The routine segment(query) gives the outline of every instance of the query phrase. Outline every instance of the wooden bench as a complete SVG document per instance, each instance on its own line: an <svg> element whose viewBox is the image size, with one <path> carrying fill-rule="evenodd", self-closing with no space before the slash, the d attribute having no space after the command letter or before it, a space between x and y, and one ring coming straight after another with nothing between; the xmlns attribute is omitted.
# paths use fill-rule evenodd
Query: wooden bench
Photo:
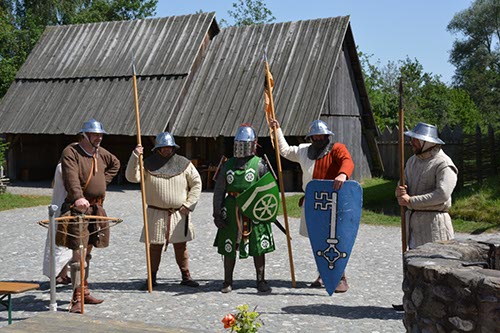
<svg viewBox="0 0 500 333"><path fill-rule="evenodd" d="M12 308L12 301L11 294L17 294L32 290L39 288L39 284L33 283L9 282L0 282L0 303L7 308L8 312L8 324L10 325L12 322L12 314L11 316ZM4 299L7 298L7 301Z"/></svg>

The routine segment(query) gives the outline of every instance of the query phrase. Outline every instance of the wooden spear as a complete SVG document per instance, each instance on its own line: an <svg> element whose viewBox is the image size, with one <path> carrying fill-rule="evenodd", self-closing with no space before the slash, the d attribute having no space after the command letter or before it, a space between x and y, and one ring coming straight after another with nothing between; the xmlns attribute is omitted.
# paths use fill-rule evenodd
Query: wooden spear
<svg viewBox="0 0 500 333"><path fill-rule="evenodd" d="M400 76L399 89L399 141L398 139L399 146L399 150L400 182L400 186L405 186L404 171L404 119L403 96L403 80ZM402 250L403 255L406 252L407 248L406 223L405 215L406 211L406 207L401 205L401 228Z"/></svg>
<svg viewBox="0 0 500 333"><path fill-rule="evenodd" d="M143 216L144 224L144 232L146 251L147 268L148 282L148 290L150 294L152 291L152 285L151 270L150 255L149 240L148 223L147 212L146 197L144 177L143 154L139 154L140 179L142 199ZM140 119L139 112L138 93L136 76L136 72L134 60L134 54L132 50L132 70L133 74L132 77L134 94L135 110L137 129L137 145L142 146L141 140Z"/></svg>
<svg viewBox="0 0 500 333"><path fill-rule="evenodd" d="M291 245L291 239L289 229L288 217L284 189L284 185L282 173L282 169L279 149L278 142L278 138L276 128L270 130L270 135L271 139L274 143L278 171L279 187L280 187L282 204L284 217L286 232L287 243L289 258L291 275L292 283L292 287L295 288L296 284L294 270L294 266ZM269 89L269 97L271 113L270 115L272 119L276 119L275 115L273 98L271 82L271 75L268 64L266 55L264 52L264 62L266 74L266 81L267 89ZM267 121L270 120L266 117ZM267 117L267 111L266 114Z"/></svg>

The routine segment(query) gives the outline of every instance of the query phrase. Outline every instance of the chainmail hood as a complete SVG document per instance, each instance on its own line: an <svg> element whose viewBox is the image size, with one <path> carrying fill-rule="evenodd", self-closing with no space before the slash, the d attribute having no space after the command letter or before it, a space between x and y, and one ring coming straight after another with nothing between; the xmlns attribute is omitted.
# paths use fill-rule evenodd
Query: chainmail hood
<svg viewBox="0 0 500 333"><path fill-rule="evenodd" d="M178 175L185 171L188 166L190 162L188 159L182 156L175 154L167 158L162 156L158 152L153 154L144 160L144 166L147 171L153 175L159 177L166 178L170 178Z"/></svg>

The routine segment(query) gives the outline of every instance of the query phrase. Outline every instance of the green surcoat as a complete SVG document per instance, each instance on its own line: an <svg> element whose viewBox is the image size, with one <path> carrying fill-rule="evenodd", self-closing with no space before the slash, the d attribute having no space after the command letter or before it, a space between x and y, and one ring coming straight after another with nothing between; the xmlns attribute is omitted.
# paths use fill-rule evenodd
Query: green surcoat
<svg viewBox="0 0 500 333"><path fill-rule="evenodd" d="M231 258L235 258L237 248L239 251L239 258L246 258L249 256L259 256L265 253L269 253L275 250L275 246L272 231L271 224L267 222L252 221L242 215L236 203L235 197L257 182L259 178L258 169L260 158L255 156L246 163L245 169L234 169L235 160L234 156L225 163L226 175L226 196L224 200L224 206L227 212L226 222L227 226L223 228L219 228L213 245L218 247L218 253ZM242 236L240 229L251 233L246 237ZM247 228L243 226L245 219L247 222ZM238 225L237 219L241 222L239 228Z"/></svg>

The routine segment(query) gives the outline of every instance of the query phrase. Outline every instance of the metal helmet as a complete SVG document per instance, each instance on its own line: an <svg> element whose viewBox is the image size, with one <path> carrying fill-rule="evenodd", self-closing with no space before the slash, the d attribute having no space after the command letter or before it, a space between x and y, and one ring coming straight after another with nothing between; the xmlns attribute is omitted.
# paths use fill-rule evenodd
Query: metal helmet
<svg viewBox="0 0 500 333"><path fill-rule="evenodd" d="M171 146L176 148L176 149L180 147L175 143L174 137L168 132L164 132L159 134L158 134L155 139L155 145L152 150L154 150L158 148Z"/></svg>
<svg viewBox="0 0 500 333"><path fill-rule="evenodd" d="M330 131L327 125L324 121L320 120L316 120L311 123L311 124L309 128L309 132L306 137L306 139L307 139L314 135L332 135L333 137L334 133Z"/></svg>
<svg viewBox="0 0 500 333"><path fill-rule="evenodd" d="M438 131L436 126L421 122L419 122L412 131L405 131L404 133L406 136L422 140L428 142L444 145L446 143L438 137Z"/></svg>
<svg viewBox="0 0 500 333"><path fill-rule="evenodd" d="M253 128L248 124L242 124L238 129L234 139L233 155L238 158L250 156L256 155L255 154L257 143L257 136Z"/></svg>
<svg viewBox="0 0 500 333"><path fill-rule="evenodd" d="M78 132L81 133L98 133L107 134L102 125L102 124L93 118L86 122L84 122L83 128Z"/></svg>
<svg viewBox="0 0 500 333"><path fill-rule="evenodd" d="M257 137L254 130L250 125L246 124L242 124L238 129L236 134L234 138L234 141L239 141L252 142L257 140Z"/></svg>

